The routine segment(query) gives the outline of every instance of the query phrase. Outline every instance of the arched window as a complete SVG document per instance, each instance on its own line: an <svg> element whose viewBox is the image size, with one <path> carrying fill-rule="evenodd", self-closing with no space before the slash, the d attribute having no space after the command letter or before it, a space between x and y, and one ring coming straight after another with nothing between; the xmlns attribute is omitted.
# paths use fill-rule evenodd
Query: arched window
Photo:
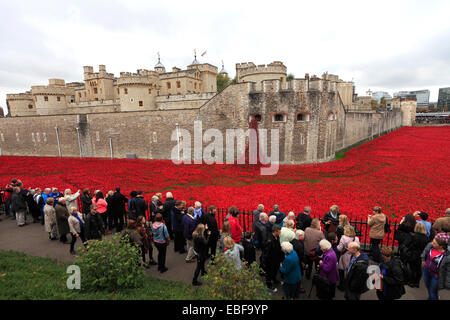
<svg viewBox="0 0 450 320"><path fill-rule="evenodd" d="M327 118L328 121L332 121L336 120L336 115L332 112L330 111Z"/></svg>
<svg viewBox="0 0 450 320"><path fill-rule="evenodd" d="M258 122L262 122L262 116L259 114L252 114L251 116L250 114L250 119L249 119L250 121L254 119L257 119Z"/></svg>

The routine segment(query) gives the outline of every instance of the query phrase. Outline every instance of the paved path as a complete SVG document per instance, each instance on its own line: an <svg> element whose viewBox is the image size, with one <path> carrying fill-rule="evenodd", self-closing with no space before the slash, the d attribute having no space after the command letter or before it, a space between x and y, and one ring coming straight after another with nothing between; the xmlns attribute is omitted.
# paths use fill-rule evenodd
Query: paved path
<svg viewBox="0 0 450 320"><path fill-rule="evenodd" d="M74 257L69 252L70 244L63 244L58 241L50 241L41 223L29 224L23 227L17 227L16 221L1 215L2 220L0 223L0 250L13 250L23 252L31 255L52 258L62 261L69 262L74 261ZM173 242L168 246L166 264L169 270L166 273L162 274L157 271L157 266L153 266L146 272L150 275L161 279L182 281L190 284L197 263L186 263L184 259L185 255L181 255L173 251ZM406 293L401 300L420 300L427 299L427 292L422 281L420 289L415 288L405 287ZM377 300L375 291L372 290L362 295L362 300ZM440 291L441 299L450 300L450 291ZM304 279L303 284L308 294L311 287L311 281ZM336 290L336 300L344 300L343 292ZM282 297L282 292L281 287L278 287L278 292L273 296ZM308 299L307 294L302 294L301 299ZM153 255L156 260L157 257L157 251L155 248ZM315 291L314 289L310 299L315 299ZM76 247L81 246L81 242L77 240Z"/></svg>

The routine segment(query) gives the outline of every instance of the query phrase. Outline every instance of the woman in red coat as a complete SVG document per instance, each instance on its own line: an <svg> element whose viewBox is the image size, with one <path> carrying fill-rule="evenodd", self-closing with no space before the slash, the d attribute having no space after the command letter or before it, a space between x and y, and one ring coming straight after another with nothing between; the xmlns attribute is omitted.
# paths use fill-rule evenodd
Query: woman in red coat
<svg viewBox="0 0 450 320"><path fill-rule="evenodd" d="M229 208L229 212L230 216L229 215L228 220L230 223L231 229L230 227L231 235L231 236L235 243L239 243L241 242L242 234L242 229L239 223L239 212L237 208L233 206Z"/></svg>

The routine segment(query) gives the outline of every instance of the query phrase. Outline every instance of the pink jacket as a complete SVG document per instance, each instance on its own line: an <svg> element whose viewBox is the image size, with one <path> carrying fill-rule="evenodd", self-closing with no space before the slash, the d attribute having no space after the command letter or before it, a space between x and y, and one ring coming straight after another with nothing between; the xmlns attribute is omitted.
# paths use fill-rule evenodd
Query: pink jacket
<svg viewBox="0 0 450 320"><path fill-rule="evenodd" d="M107 210L107 203L103 198L99 199L98 198L98 202L94 197L92 200L92 203L97 205L98 209L97 207L98 214L99 213L101 214L106 212Z"/></svg>

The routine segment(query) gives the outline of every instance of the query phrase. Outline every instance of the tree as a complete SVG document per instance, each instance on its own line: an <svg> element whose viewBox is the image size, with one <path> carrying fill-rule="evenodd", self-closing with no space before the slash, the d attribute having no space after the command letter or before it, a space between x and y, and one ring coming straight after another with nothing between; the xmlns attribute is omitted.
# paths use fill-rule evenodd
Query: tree
<svg viewBox="0 0 450 320"><path fill-rule="evenodd" d="M376 100L371 100L371 106L372 110L376 110L378 109L378 105Z"/></svg>
<svg viewBox="0 0 450 320"><path fill-rule="evenodd" d="M217 77L217 91L220 92L228 85L232 82L231 81L227 74L226 75L218 74Z"/></svg>
<svg viewBox="0 0 450 320"><path fill-rule="evenodd" d="M386 106L386 101L385 97L383 97L380 99L380 103L378 104L378 108L384 108L385 110Z"/></svg>
<svg viewBox="0 0 450 320"><path fill-rule="evenodd" d="M287 75L286 80L286 81L290 81L294 79L295 78L294 74L291 73Z"/></svg>

